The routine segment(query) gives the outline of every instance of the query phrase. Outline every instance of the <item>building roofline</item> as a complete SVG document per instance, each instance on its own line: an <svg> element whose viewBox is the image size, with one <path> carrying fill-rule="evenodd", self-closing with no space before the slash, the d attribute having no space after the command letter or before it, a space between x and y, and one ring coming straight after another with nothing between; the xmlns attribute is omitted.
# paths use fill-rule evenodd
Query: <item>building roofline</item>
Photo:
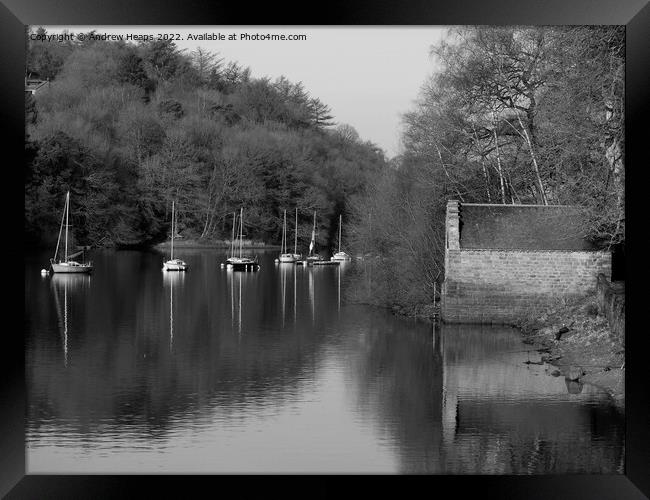
<svg viewBox="0 0 650 500"><path fill-rule="evenodd" d="M499 207L528 207L535 208L543 207L548 208L552 207L573 208L585 208L578 205L554 205L532 204L499 204L477 203L467 203L459 202L460 205L469 206L476 206Z"/></svg>

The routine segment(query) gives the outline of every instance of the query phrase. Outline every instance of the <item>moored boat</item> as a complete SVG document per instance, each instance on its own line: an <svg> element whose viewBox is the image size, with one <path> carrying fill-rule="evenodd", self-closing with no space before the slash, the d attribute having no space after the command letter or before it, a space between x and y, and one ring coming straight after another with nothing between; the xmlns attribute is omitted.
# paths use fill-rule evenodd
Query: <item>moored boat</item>
<svg viewBox="0 0 650 500"><path fill-rule="evenodd" d="M188 266L186 262L180 259L170 259L163 264L163 269L167 271L183 271L187 270L189 266Z"/></svg>
<svg viewBox="0 0 650 500"><path fill-rule="evenodd" d="M243 207L240 212L240 227L238 239L239 239L239 254L238 258L233 255L226 260L228 268L237 271L259 271L260 265L256 256L252 258L243 256L242 254L243 248ZM233 245L233 254L234 252L234 243Z"/></svg>
<svg viewBox="0 0 650 500"><path fill-rule="evenodd" d="M286 209L284 212L284 217L281 248L281 253L278 258L279 263L295 263L297 259L295 257L293 253L288 253L287 249L286 232Z"/></svg>
<svg viewBox="0 0 650 500"><path fill-rule="evenodd" d="M340 215L339 224L338 252L334 253L330 260L333 261L347 261L351 260L351 256L345 252L341 250L342 226L342 215Z"/></svg>
<svg viewBox="0 0 650 500"><path fill-rule="evenodd" d="M288 254L284 253L279 256L278 259L280 263L295 263L297 259L296 258L293 254Z"/></svg>
<svg viewBox="0 0 650 500"><path fill-rule="evenodd" d="M298 220L298 210L296 206L295 217L295 226L294 247L294 252L292 255L294 259L295 263L296 262L302 259L302 254L298 253L297 252L297 242Z"/></svg>
<svg viewBox="0 0 650 500"><path fill-rule="evenodd" d="M83 253L83 250L70 255L68 255L69 207L70 192L68 191L66 195L66 200L58 239L54 257L50 259L51 272L56 273L88 273L92 272L93 268L92 262L78 262L71 259ZM64 225L66 229L65 234L64 259L57 262L56 259L58 253L61 235Z"/></svg>
<svg viewBox="0 0 650 500"><path fill-rule="evenodd" d="M171 240L171 245L170 260L163 262L163 270L168 271L185 271L189 267L186 262L173 256L174 250L174 234L176 229L175 220L175 204L172 200L172 217Z"/></svg>
<svg viewBox="0 0 650 500"><path fill-rule="evenodd" d="M307 265L312 264L315 262L326 260L322 256L314 252L315 245L316 225L316 211L314 211L313 227L310 244L309 249L309 254L306 258Z"/></svg>
<svg viewBox="0 0 650 500"><path fill-rule="evenodd" d="M260 266L257 257L253 258L241 257L233 257L235 258L229 259L229 263L232 267L233 270L240 271L257 271Z"/></svg>

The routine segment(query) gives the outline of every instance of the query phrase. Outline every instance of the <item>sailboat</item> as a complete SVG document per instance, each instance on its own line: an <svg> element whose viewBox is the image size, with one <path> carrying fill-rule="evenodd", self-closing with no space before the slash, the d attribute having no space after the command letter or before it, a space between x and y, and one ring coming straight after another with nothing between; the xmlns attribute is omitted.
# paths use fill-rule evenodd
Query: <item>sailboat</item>
<svg viewBox="0 0 650 500"><path fill-rule="evenodd" d="M180 259L174 259L174 235L176 230L175 219L175 205L173 200L172 202L172 218L171 241L171 251L170 260L163 263L163 270L168 271L185 271L189 267L186 262Z"/></svg>
<svg viewBox="0 0 650 500"><path fill-rule="evenodd" d="M337 252L331 257L330 261L347 261L351 260L350 255L345 252L341 251L341 246L342 224L342 215L340 215L339 224L339 234L338 243L339 247Z"/></svg>
<svg viewBox="0 0 650 500"><path fill-rule="evenodd" d="M282 242L281 253L279 257L279 263L295 263L296 259L293 253L287 253L286 230L287 229L286 224L286 209L284 212L284 220L282 238Z"/></svg>
<svg viewBox="0 0 650 500"><path fill-rule="evenodd" d="M315 246L316 224L316 211L314 211L314 218L312 234L309 249L309 254L306 259L309 264L314 262L321 261L324 259L318 254L313 252Z"/></svg>
<svg viewBox="0 0 650 500"><path fill-rule="evenodd" d="M297 241L298 221L298 210L296 206L295 221L295 232L294 247L294 251L293 256L295 261L299 261L302 257L302 254L297 253Z"/></svg>
<svg viewBox="0 0 650 500"><path fill-rule="evenodd" d="M242 256L243 242L243 207L240 212L239 237L239 256L237 257L233 256L226 260L230 266L231 265L233 270L246 271L257 271L260 266L256 257L253 259Z"/></svg>
<svg viewBox="0 0 650 500"><path fill-rule="evenodd" d="M70 192L68 191L66 195L66 200L58 239L54 257L50 259L51 269L53 273L88 273L92 272L93 268L92 262L80 263L71 259L83 253L83 250L70 255L68 255L68 238L69 226L68 222L69 218L69 204ZM65 242L64 259L56 262L62 231L65 224Z"/></svg>
<svg viewBox="0 0 650 500"><path fill-rule="evenodd" d="M227 266L231 269L233 261L237 259L236 258L234 254L235 244L235 239L236 217L236 212L233 212L233 224L232 229L231 246L230 257L226 259Z"/></svg>

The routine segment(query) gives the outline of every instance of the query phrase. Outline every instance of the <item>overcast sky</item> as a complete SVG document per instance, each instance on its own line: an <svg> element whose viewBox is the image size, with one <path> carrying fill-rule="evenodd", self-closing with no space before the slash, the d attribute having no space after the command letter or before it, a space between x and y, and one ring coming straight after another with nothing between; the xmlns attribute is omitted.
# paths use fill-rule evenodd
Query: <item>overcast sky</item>
<svg viewBox="0 0 650 500"><path fill-rule="evenodd" d="M289 27L241 26L172 27L58 26L45 26L49 33L59 32L63 29L76 33L94 30L98 33L127 34L145 34L172 33L181 35L182 40L175 42L179 48L190 52L199 46L211 52L216 52L227 61L234 60L244 66L250 66L253 77L269 76L273 79L284 74L293 83L301 82L310 94L330 106L335 122L351 124L364 140L369 140L381 147L389 158L400 153L401 114L411 109L421 86L435 68L435 62L429 55L430 46L443 38L448 27ZM254 34L305 34L308 40L241 40L241 33ZM199 35L204 33L221 34L227 38L221 41L188 40L188 34ZM230 34L236 34L236 40L227 40Z"/></svg>

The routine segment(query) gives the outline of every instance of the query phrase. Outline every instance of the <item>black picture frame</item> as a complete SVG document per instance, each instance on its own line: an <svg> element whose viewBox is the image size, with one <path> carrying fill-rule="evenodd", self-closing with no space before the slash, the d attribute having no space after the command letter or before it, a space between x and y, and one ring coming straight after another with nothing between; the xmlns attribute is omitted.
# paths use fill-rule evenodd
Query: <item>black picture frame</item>
<svg viewBox="0 0 650 500"><path fill-rule="evenodd" d="M9 498L129 498L143 492L149 497L199 496L191 492L206 491L209 497L230 490L241 496L335 496L352 494L350 484L361 487L358 494L407 494L421 490L426 494L441 494L441 487L456 498L472 492L483 498L574 499L638 499L650 497L650 409L644 331L638 327L641 294L632 293L642 278L632 263L642 250L637 229L644 215L638 213L641 177L648 164L647 155L650 82L650 6L646 0L548 0L544 2L504 0L489 3L479 0L456 0L452 2L347 1L313 5L267 2L254 5L218 0L186 0L182 2L73 0L4 0L0 7L0 104L3 133L7 146L4 150L4 191L18 198L7 203L3 218L7 234L20 234L20 216L12 217L20 203L18 186L24 149L24 25L298 25L374 25L407 26L477 24L487 25L626 24L626 209L628 230L626 248L627 303L626 322L626 450L625 475L466 476L295 476L262 476L253 481L237 476L79 476L25 475L25 406L24 339L18 328L7 328L2 335L2 373L0 380L0 495ZM19 246L12 244L4 256L15 263L5 272L19 274L22 264L13 256ZM8 293L5 312L18 307L18 293ZM9 152L16 154L10 163L7 159Z"/></svg>

